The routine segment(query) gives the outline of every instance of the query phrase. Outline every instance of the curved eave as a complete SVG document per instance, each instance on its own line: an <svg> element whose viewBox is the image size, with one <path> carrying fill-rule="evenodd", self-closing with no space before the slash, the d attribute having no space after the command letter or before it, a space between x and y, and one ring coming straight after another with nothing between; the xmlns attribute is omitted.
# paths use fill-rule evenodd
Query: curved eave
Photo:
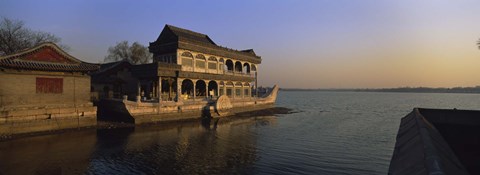
<svg viewBox="0 0 480 175"><path fill-rule="evenodd" d="M42 47L48 47L52 48L59 54L63 56L73 62L78 63L86 63L72 56L64 51L58 46L55 44L51 42L47 42L38 45L34 47L23 50L16 53L15 53L1 57L0 56L0 60L10 59L11 60L18 58L20 58L26 55L40 51Z"/></svg>
<svg viewBox="0 0 480 175"><path fill-rule="evenodd" d="M46 71L71 72L89 72L94 71L99 69L100 65L84 62L72 56L60 49L55 43L47 42L25 50L12 54L0 57L0 68L15 69L31 70ZM68 63L64 63L48 62L40 61L22 60L22 58L30 54L40 51L43 47L48 47L53 49L57 53L65 58L70 61Z"/></svg>
<svg viewBox="0 0 480 175"><path fill-rule="evenodd" d="M0 67L4 68L13 69L35 70L42 71L50 71L71 72L89 72L94 71L99 69L99 66L94 64L85 63L77 64L56 64L44 63L32 62L28 62L9 60L0 60Z"/></svg>

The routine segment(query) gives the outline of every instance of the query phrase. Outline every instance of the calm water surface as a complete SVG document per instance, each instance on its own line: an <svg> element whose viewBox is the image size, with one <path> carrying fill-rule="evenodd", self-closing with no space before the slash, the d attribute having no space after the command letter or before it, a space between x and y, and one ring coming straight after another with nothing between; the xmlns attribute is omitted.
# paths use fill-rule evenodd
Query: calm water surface
<svg viewBox="0 0 480 175"><path fill-rule="evenodd" d="M415 107L473 109L480 109L480 95L472 94L442 94L396 93L330 92L280 92L277 106L292 108L299 113L262 117L221 119L217 128L205 127L197 122L168 125L158 125L106 130L85 130L60 134L30 137L0 142L0 174L386 174L393 150L400 119Z"/></svg>

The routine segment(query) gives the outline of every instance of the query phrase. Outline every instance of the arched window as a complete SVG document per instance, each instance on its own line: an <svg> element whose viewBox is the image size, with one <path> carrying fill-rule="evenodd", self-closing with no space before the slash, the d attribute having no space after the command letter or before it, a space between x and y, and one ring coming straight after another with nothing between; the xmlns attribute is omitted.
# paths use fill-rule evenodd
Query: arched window
<svg viewBox="0 0 480 175"><path fill-rule="evenodd" d="M208 94L206 94L210 97L212 96L216 96L220 95L218 93L218 85L216 81L212 80L208 83Z"/></svg>
<svg viewBox="0 0 480 175"><path fill-rule="evenodd" d="M221 58L220 58L219 63L218 67L219 65L219 70L222 70L220 71L224 70L224 60L225 59Z"/></svg>
<svg viewBox="0 0 480 175"><path fill-rule="evenodd" d="M226 95L229 97L233 97L233 83L231 82L227 82L226 85Z"/></svg>
<svg viewBox="0 0 480 175"><path fill-rule="evenodd" d="M244 63L243 67L244 73L249 74L250 74L250 64L246 63Z"/></svg>
<svg viewBox="0 0 480 175"><path fill-rule="evenodd" d="M236 97L241 97L242 95L242 83L240 82L236 82L235 85L234 92Z"/></svg>
<svg viewBox="0 0 480 175"><path fill-rule="evenodd" d="M250 97L250 85L247 81L246 83L245 81L243 89L244 93L243 91L244 94L244 97Z"/></svg>
<svg viewBox="0 0 480 175"><path fill-rule="evenodd" d="M216 57L212 57L214 56L208 58L209 61L215 61L216 62L217 61Z"/></svg>
<svg viewBox="0 0 480 175"><path fill-rule="evenodd" d="M195 93L197 97L205 97L207 96L206 92L207 94L206 84L204 80L197 80L196 83L196 91Z"/></svg>
<svg viewBox="0 0 480 175"><path fill-rule="evenodd" d="M191 98L193 98L193 93L194 95L193 88L193 84L192 80L188 79L186 79L182 81L181 90L181 97L185 100Z"/></svg>
<svg viewBox="0 0 480 175"><path fill-rule="evenodd" d="M198 54L197 56L196 54L195 61L195 66L196 68L200 68L204 69L205 68L205 64L206 60L204 55L200 54Z"/></svg>
<svg viewBox="0 0 480 175"><path fill-rule="evenodd" d="M193 67L193 55L191 53L187 52L183 52L181 56L182 61L182 65L184 66Z"/></svg>
<svg viewBox="0 0 480 175"><path fill-rule="evenodd" d="M220 81L219 84L219 96L224 95L225 95L224 89L225 87L224 88L225 84L224 81Z"/></svg>
<svg viewBox="0 0 480 175"><path fill-rule="evenodd" d="M182 56L187 57L193 58L193 55L189 52L184 52L183 51Z"/></svg>
<svg viewBox="0 0 480 175"><path fill-rule="evenodd" d="M236 61L235 64L235 72L237 72L241 73L242 71L242 65L240 61Z"/></svg>
<svg viewBox="0 0 480 175"><path fill-rule="evenodd" d="M252 64L251 69L251 71L257 71L256 65Z"/></svg>
<svg viewBox="0 0 480 175"><path fill-rule="evenodd" d="M233 72L234 68L234 65L232 60L228 59L229 60L226 60L225 64L227 68L228 73L229 72Z"/></svg>
<svg viewBox="0 0 480 175"><path fill-rule="evenodd" d="M216 70L217 68L217 58L213 57L209 57L208 60L208 69L212 70Z"/></svg>

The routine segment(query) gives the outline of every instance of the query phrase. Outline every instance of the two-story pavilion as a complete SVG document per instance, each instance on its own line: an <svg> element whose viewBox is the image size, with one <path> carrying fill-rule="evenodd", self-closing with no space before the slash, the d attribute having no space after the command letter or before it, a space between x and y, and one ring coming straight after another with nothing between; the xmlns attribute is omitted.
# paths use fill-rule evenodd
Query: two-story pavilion
<svg viewBox="0 0 480 175"><path fill-rule="evenodd" d="M255 86L258 66L261 62L261 57L256 55L252 49L238 51L217 45L209 36L188 30L169 25L166 25L158 38L155 42L150 43L149 50L153 54L154 64L132 66L132 74L139 79L140 84L138 94L154 99L158 98L162 100L174 100L178 93L181 99L199 99L207 97L214 97L222 95L226 95L233 99L247 98L252 97L252 90Z"/></svg>
<svg viewBox="0 0 480 175"><path fill-rule="evenodd" d="M134 65L127 62L120 62L101 65L101 70L92 75L93 89L97 89L100 98L107 97L98 102L100 118L107 120L114 120L138 123L190 119L197 118L201 116L220 115L224 116L236 112L256 110L271 107L275 102L278 90L276 86L270 93L254 99L253 91L256 87L258 66L261 62L261 58L251 49L247 50L235 50L220 46L214 42L207 35L176 27L170 25L166 25L157 39L149 45L149 50L153 55L153 63L148 64Z"/></svg>

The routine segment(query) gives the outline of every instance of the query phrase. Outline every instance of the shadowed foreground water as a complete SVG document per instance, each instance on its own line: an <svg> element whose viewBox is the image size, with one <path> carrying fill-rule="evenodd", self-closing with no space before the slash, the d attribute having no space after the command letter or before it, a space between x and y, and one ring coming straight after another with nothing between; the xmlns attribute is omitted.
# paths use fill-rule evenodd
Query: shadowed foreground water
<svg viewBox="0 0 480 175"><path fill-rule="evenodd" d="M59 134L29 137L0 142L0 174L266 174L386 174L393 149L400 119L415 107L456 108L463 109L480 109L480 95L472 94L445 94L337 92L280 92L277 106L287 107L300 112L291 114L283 114L275 116L242 118L225 118L220 120L217 127L206 127L197 122L143 126L135 128L128 128L78 131Z"/></svg>

